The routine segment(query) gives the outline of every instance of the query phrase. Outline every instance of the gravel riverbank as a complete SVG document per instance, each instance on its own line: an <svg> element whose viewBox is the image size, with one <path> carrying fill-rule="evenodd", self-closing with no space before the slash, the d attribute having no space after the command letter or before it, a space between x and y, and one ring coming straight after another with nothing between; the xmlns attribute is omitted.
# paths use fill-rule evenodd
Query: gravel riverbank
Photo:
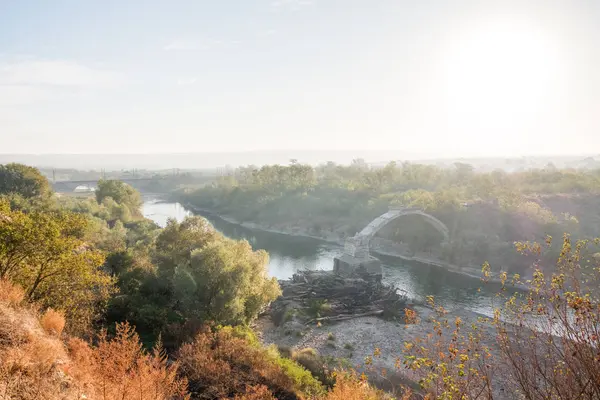
<svg viewBox="0 0 600 400"><path fill-rule="evenodd" d="M417 339L422 339L433 332L430 320L434 313L432 309L425 306L415 305L411 307L418 314L419 322L414 324L407 324L392 322L376 317L361 317L332 324L306 326L292 322L276 327L268 316L261 317L256 323L256 327L264 344L268 345L273 344L294 350L312 348L322 355L344 360L348 365L366 373L372 381L377 382L388 390L401 384L417 385L418 376L402 366L403 355L402 351L405 342L413 342ZM466 326L476 321L482 315L463 309L451 311L447 316L451 321L460 316ZM494 350L497 345L495 340L496 334L493 326L485 326L483 334L485 344ZM503 381L497 378L494 382L494 388L500 399L513 397L501 395L507 390ZM364 368L365 359L373 355L376 348L379 349L381 355L373 358L373 363L369 371ZM385 376L380 371L386 370Z"/></svg>

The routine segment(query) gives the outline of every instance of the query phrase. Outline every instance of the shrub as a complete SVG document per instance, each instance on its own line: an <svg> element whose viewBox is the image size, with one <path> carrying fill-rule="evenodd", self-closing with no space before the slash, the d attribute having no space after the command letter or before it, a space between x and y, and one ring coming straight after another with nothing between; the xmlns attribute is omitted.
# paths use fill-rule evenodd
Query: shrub
<svg viewBox="0 0 600 400"><path fill-rule="evenodd" d="M277 400L265 385L255 385L253 386L248 386L245 393L240 395L241 394L236 394L234 398L236 400Z"/></svg>
<svg viewBox="0 0 600 400"><path fill-rule="evenodd" d="M391 398L384 393L375 389L368 385L365 376L357 377L356 374L344 372L337 372L335 375L335 385L325 398L327 400L381 400L388 399ZM411 397L411 392L406 392L402 399L403 400L407 400Z"/></svg>
<svg viewBox="0 0 600 400"><path fill-rule="evenodd" d="M14 285L7 279L0 279L0 302L5 303L11 306L15 306L20 304L24 298L24 291L20 286Z"/></svg>
<svg viewBox="0 0 600 400"><path fill-rule="evenodd" d="M335 381L331 375L328 364L313 348L306 348L292 353L291 358L306 369L322 383L328 387L332 387Z"/></svg>
<svg viewBox="0 0 600 400"><path fill-rule="evenodd" d="M85 384L87 397L105 400L120 399L124 400L145 399L163 400L185 398L187 389L187 380L178 376L178 363L167 363L167 359L159 343L151 353L147 353L140 344L139 338L130 325L126 323L117 325L115 338L108 340L105 330L99 337L97 346L91 346L79 339L73 339L69 341L69 349L75 365L71 371L72 375Z"/></svg>
<svg viewBox="0 0 600 400"><path fill-rule="evenodd" d="M245 395L249 386L266 386L276 399L296 399L305 394L319 394L323 392L321 384L311 376L309 372L292 361L281 358L276 350L262 348L256 344L250 343L247 339L237 336L234 329L229 328L216 331L208 329L196 336L194 341L181 347L178 353L177 358L181 365L181 373L188 378L190 391L195 398L203 399L226 398Z"/></svg>
<svg viewBox="0 0 600 400"><path fill-rule="evenodd" d="M456 399L485 397L491 399L499 397L496 385L500 379L506 396L531 399L596 399L600 394L600 366L598 352L600 341L598 330L600 319L600 301L597 294L600 283L600 268L597 260L587 258L595 251L588 248L590 241L571 242L570 236L565 236L554 272L547 276L543 271L543 250L552 246L552 238L547 239L546 246L535 243L517 243L517 249L523 253L535 255L538 259L533 263L533 279L521 283L518 274L512 278L513 283L524 284L528 290L507 295L505 284L509 279L506 273L500 273L503 287L498 297L505 301L495 310L493 319L481 319L468 328L460 318L450 319L442 307L435 307L437 314L433 321L433 332L424 338L405 344L404 365L414 373L424 389L436 398ZM495 329L498 341L497 352L485 346L482 337ZM489 267L486 263L483 271L485 280L490 276ZM600 239L596 239L593 244L600 245Z"/></svg>
<svg viewBox="0 0 600 400"><path fill-rule="evenodd" d="M56 311L49 307L45 312L40 319L40 323L42 327L48 334L53 336L60 337L64 328L65 324L65 319L63 313Z"/></svg>

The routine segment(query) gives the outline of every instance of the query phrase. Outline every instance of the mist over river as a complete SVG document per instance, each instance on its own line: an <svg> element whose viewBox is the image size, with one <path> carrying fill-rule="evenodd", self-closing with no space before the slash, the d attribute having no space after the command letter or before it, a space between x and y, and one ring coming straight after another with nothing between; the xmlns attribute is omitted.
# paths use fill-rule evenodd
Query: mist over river
<svg viewBox="0 0 600 400"><path fill-rule="evenodd" d="M428 294L435 296L436 302L451 310L462 308L486 315L491 315L495 293L499 289L498 285L485 284L478 279L452 273L442 268L402 261L397 258L382 258L384 279L387 283L393 283L401 290L405 291L408 297L422 302ZM288 235L247 228L224 220L216 216L198 214L209 220L218 231L231 238L248 241L254 249L264 249L270 254L269 273L279 279L289 279L296 271L304 269L315 270L329 270L333 268L333 258L344 250L341 246L311 238ZM154 197L144 197L143 215L164 227L169 217L180 221L192 213L179 203L163 201Z"/></svg>

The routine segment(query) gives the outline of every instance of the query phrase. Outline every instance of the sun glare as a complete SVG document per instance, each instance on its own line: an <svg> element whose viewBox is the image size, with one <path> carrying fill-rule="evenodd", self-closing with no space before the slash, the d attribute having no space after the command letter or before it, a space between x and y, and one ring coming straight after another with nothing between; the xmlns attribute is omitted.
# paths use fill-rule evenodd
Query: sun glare
<svg viewBox="0 0 600 400"><path fill-rule="evenodd" d="M495 119L509 119L513 123L525 123L536 114L549 106L552 101L553 88L560 84L561 64L556 50L547 34L526 24L495 22L467 30L446 47L446 56L443 64L447 106L451 119L460 124Z"/></svg>

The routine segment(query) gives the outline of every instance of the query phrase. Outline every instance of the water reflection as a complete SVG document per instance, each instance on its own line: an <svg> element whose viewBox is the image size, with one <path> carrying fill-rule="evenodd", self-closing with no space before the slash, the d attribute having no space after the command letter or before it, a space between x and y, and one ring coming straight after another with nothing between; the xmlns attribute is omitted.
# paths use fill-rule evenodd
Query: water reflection
<svg viewBox="0 0 600 400"><path fill-rule="evenodd" d="M405 291L409 297L424 302L427 295L434 295L437 303L449 309L464 308L487 315L491 315L494 296L498 289L495 285L484 284L480 280L451 273L438 267L401 262L393 258L381 257L384 264L384 280L394 284L400 289ZM306 269L313 270L330 270L333 266L333 258L342 253L343 247L309 238L285 235L246 228L239 225L230 223L218 217L209 214L204 215L214 226L218 230L230 238L247 240L254 249L264 249L270 254L269 270L271 275L279 279L287 279L297 271ZM164 226L169 217L182 221L190 213L177 203L167 203L147 198L142 210L145 216Z"/></svg>
<svg viewBox="0 0 600 400"><path fill-rule="evenodd" d="M166 226L167 221L169 218L173 218L180 222L187 216L192 214L188 211L179 203L171 203L162 201L156 198L144 198L144 202L142 206L142 212L143 216L152 220L160 226L162 227Z"/></svg>

